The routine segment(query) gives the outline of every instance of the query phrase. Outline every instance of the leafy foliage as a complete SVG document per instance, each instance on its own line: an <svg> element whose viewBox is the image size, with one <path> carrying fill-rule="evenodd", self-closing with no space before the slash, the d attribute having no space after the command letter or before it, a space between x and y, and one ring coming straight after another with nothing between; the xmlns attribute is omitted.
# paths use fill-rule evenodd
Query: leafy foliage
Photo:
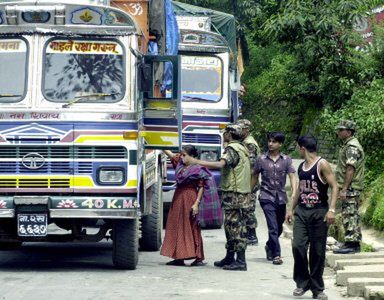
<svg viewBox="0 0 384 300"><path fill-rule="evenodd" d="M364 215L363 220L364 224L370 225L379 230L384 230L384 174L383 174L374 181L371 187L367 193L371 195L369 205Z"/></svg>
<svg viewBox="0 0 384 300"><path fill-rule="evenodd" d="M353 26L363 15L367 10L367 5L369 1L357 0L317 1L301 1L292 0L284 2L277 14L272 15L266 22L264 28L267 35L287 47L298 59L298 68L306 73L312 84L312 99L321 103L330 104L336 108L348 101L353 93L353 88L360 82L353 63L359 55L354 49L354 45L361 43L358 37L352 33Z"/></svg>
<svg viewBox="0 0 384 300"><path fill-rule="evenodd" d="M384 96L384 25L374 26L374 43L368 47L354 31L354 24L367 16L373 7L384 4L382 0L337 0L331 1L309 0L290 0L284 1L262 0L253 1L245 0L191 0L198 4L203 1L210 8L224 10L235 15L239 21L239 33L246 35L249 46L249 62L242 77L247 91L244 101L244 114L254 123L254 134L260 143L265 141L265 133L272 130L284 131L288 135L286 146L309 127L317 123L316 134L329 140L335 139L334 128L340 119L353 119L358 125L358 137L365 150L367 163L366 183L370 188L366 196L372 196L365 220L380 230L384 229L384 174ZM357 51L358 46L365 51Z"/></svg>
<svg viewBox="0 0 384 300"><path fill-rule="evenodd" d="M370 244L369 244L362 242L361 243L361 252L375 252L375 248Z"/></svg>
<svg viewBox="0 0 384 300"><path fill-rule="evenodd" d="M262 144L265 140L266 133L270 131L284 131L287 135L286 146L290 146L296 137L296 133L300 132L302 121L302 114L306 106L311 104L306 101L300 95L308 89L308 83L304 74L295 70L296 60L294 56L284 53L280 53L272 46L267 49L262 47L252 49L250 53L260 52L263 56L255 56L266 58L252 60L248 71L247 91L244 110L247 117L253 120L254 128L254 132ZM268 55L269 50L276 55ZM257 75L258 76L250 75L249 73Z"/></svg>
<svg viewBox="0 0 384 300"><path fill-rule="evenodd" d="M366 164L368 172L367 177L368 182L374 179L379 174L383 172L384 168L384 101L383 97L384 89L384 80L380 79L372 82L371 86L355 92L350 102L339 110L334 112L329 109L325 109L322 115L321 127L325 133L332 134L336 125L340 119L349 119L353 120L357 123L358 127L357 135L366 153Z"/></svg>

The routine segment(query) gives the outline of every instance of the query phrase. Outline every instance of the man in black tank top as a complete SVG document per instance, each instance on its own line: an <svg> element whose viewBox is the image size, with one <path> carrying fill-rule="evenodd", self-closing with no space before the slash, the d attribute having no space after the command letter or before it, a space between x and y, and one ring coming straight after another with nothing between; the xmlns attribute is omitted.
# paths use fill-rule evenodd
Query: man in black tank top
<svg viewBox="0 0 384 300"><path fill-rule="evenodd" d="M286 221L290 223L294 217L293 236L292 247L294 259L294 277L297 287L293 292L293 296L302 296L306 291L311 290L313 294L313 298L324 300L328 299L327 295L323 292L324 288L323 273L324 269L326 245L328 226L334 222L336 202L338 192L337 185L334 175L328 162L316 154L317 142L312 136L303 136L298 139L299 152L301 157L305 159L298 169L299 183L299 187L293 197L292 209L287 213ZM327 193L329 186L332 189L330 206L328 203L328 197ZM308 267L308 247L311 259Z"/></svg>

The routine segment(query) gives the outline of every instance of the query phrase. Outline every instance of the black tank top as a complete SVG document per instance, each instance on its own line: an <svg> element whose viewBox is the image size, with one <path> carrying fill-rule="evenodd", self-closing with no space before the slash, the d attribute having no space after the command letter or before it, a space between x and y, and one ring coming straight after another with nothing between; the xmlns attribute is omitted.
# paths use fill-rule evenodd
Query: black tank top
<svg viewBox="0 0 384 300"><path fill-rule="evenodd" d="M298 170L299 182L299 186L300 192L298 202L299 205L308 208L324 208L328 207L328 193L327 195L329 185L325 182L323 182L320 176L320 167L319 165L322 158L319 158L313 166L308 170L304 170L304 162L300 164Z"/></svg>

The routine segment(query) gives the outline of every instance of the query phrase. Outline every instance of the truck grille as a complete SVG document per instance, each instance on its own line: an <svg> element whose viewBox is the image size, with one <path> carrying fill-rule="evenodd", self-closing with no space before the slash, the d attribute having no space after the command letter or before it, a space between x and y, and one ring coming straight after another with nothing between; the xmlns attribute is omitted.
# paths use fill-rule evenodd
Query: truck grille
<svg viewBox="0 0 384 300"><path fill-rule="evenodd" d="M184 133L182 136L182 141L183 143L194 144L221 144L221 139L220 135L212 134L198 134Z"/></svg>
<svg viewBox="0 0 384 300"><path fill-rule="evenodd" d="M92 159L103 159L107 160L114 159L128 159L127 149L122 146L56 146L46 145L42 146L30 145L17 145L15 146L0 146L0 174L51 174L92 174L93 170L93 166ZM30 169L25 167L22 162L23 157L32 153L37 153L44 157L45 161L44 165L37 169ZM50 187L53 184L49 182L43 185ZM17 184L14 183L13 186L22 187ZM33 184L39 184L37 181Z"/></svg>
<svg viewBox="0 0 384 300"><path fill-rule="evenodd" d="M92 174L93 166L92 162L74 162L76 163L68 162L46 162L42 168L36 169L28 169L23 166L21 162L0 162L0 174L39 174L43 173L52 174Z"/></svg>
<svg viewBox="0 0 384 300"><path fill-rule="evenodd" d="M38 179L0 179L0 188L70 188L70 179L60 179L44 178L40 178Z"/></svg>
<svg viewBox="0 0 384 300"><path fill-rule="evenodd" d="M16 146L4 146L0 147L0 159L21 159L26 155L30 153L38 153L46 159L54 159L52 158L61 159L126 159L128 155L125 147L121 146L49 146L35 146L20 145Z"/></svg>
<svg viewBox="0 0 384 300"><path fill-rule="evenodd" d="M66 174L71 173L72 168L71 167L71 163L69 162L46 162L43 167L42 167L38 169L28 169L23 166L21 162L0 162L0 173L9 173L24 174L47 173L64 173Z"/></svg>

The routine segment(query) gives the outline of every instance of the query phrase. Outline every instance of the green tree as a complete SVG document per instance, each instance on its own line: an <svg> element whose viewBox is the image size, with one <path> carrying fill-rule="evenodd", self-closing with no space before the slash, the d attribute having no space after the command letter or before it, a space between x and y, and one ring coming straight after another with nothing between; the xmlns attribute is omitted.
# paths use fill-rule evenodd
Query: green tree
<svg viewBox="0 0 384 300"><path fill-rule="evenodd" d="M253 121L254 135L262 145L265 144L265 137L267 132L274 131L281 131L285 132L287 137L285 145L289 148L297 135L301 130L303 119L303 114L312 104L302 97L302 93L306 93L309 84L305 74L298 71L295 67L297 64L296 57L290 54L281 52L278 46L274 45L266 47L259 47L255 46L251 48L251 55L252 59L249 67L243 76L246 81L246 85L247 91L245 99L244 110L246 117Z"/></svg>
<svg viewBox="0 0 384 300"><path fill-rule="evenodd" d="M372 6L373 1L359 0L337 0L331 1L309 0L303 1L289 0L282 3L277 12L266 21L264 28L265 32L269 37L285 46L289 51L297 57L298 63L297 67L307 75L312 84L310 98L322 104L330 104L334 107L338 107L350 99L356 86L362 84L354 64L359 53L354 50L355 46L362 42L357 35L353 33L353 26Z"/></svg>

